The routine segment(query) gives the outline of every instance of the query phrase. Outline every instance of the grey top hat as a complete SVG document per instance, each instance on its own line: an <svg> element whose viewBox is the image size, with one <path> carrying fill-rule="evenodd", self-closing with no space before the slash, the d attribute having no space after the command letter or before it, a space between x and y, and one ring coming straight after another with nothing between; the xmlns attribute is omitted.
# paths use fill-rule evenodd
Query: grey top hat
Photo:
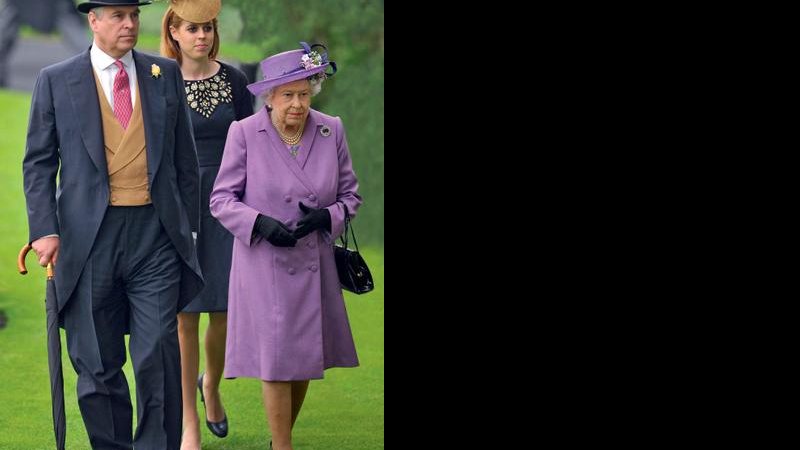
<svg viewBox="0 0 800 450"><path fill-rule="evenodd" d="M125 0L103 0L101 1L91 1L79 4L77 7L77 10L82 13L87 14L94 8L110 6L139 6L148 5L153 2L148 0L143 1Z"/></svg>

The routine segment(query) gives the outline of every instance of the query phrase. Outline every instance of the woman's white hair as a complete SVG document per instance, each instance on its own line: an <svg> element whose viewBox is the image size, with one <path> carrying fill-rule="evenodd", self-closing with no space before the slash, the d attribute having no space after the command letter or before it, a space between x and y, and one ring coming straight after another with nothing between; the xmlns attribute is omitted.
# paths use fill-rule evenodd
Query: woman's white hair
<svg viewBox="0 0 800 450"><path fill-rule="evenodd" d="M318 95L321 91L322 85L326 78L324 77L314 77L308 80L310 84L312 97ZM277 87L273 87L265 91L260 97L263 102L272 110L272 106L270 100L275 91Z"/></svg>

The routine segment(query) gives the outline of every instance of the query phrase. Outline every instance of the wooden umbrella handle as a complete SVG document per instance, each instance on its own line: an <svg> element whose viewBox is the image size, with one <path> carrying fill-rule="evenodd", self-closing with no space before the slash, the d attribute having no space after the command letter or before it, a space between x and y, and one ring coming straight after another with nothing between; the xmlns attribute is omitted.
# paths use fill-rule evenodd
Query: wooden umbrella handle
<svg viewBox="0 0 800 450"><path fill-rule="evenodd" d="M25 259L27 255L32 249L31 244L26 244L21 250L18 256L18 269L21 275L25 275L29 272L26 267ZM52 280L54 277L54 267L52 261L46 265L47 277L48 280Z"/></svg>
<svg viewBox="0 0 800 450"><path fill-rule="evenodd" d="M25 259L28 253L32 248L30 244L26 244L21 250L18 257L18 269L21 275L24 275L28 273L25 262Z"/></svg>

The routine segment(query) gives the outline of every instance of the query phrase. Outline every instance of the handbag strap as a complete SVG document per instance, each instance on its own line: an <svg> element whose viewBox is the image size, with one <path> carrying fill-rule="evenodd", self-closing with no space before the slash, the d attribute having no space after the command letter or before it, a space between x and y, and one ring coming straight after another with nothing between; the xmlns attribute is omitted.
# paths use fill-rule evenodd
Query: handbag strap
<svg viewBox="0 0 800 450"><path fill-rule="evenodd" d="M349 248L348 245L348 230L352 237L356 252L359 252L357 241L351 221L348 208L346 204L343 204L345 212L345 227L343 235L340 238L343 244L345 249Z"/></svg>

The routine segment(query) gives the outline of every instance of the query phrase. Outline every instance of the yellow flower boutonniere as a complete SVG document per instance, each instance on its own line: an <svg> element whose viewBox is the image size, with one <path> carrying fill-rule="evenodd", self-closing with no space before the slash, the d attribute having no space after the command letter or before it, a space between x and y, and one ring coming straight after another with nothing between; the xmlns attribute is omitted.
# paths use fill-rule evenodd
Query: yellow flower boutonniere
<svg viewBox="0 0 800 450"><path fill-rule="evenodd" d="M156 79L160 78L161 76L161 69L158 65L154 64L153 64L151 68L151 73L153 78Z"/></svg>

